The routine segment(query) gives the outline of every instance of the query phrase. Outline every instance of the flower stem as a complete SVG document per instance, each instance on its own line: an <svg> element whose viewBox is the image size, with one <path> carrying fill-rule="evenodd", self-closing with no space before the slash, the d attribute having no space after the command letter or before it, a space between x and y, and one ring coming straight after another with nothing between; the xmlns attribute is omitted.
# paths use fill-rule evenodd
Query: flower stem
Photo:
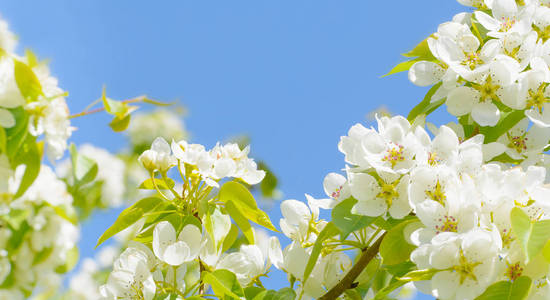
<svg viewBox="0 0 550 300"><path fill-rule="evenodd" d="M94 105L89 105L86 109L79 113L75 114L69 116L69 119L71 119L79 117L96 113L100 112L105 110L105 107L102 107L91 110L87 110ZM145 99L148 98L144 95L134 98L122 101L122 103L129 104L127 103L132 103L141 102ZM97 100L93 102L91 103L96 105L97 101Z"/></svg>

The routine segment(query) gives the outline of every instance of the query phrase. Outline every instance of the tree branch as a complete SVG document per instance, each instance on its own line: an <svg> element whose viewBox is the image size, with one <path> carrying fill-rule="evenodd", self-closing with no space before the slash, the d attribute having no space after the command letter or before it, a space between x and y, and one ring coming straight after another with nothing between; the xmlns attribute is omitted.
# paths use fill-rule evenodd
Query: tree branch
<svg viewBox="0 0 550 300"><path fill-rule="evenodd" d="M69 116L69 119L75 118L100 112L105 110L105 107L102 107L91 110L87 110L90 108L88 106L85 110L79 113L75 114ZM144 95L134 98L122 101L120 102L127 104L131 103L142 102L147 97Z"/></svg>
<svg viewBox="0 0 550 300"><path fill-rule="evenodd" d="M319 300L331 300L336 299L343 293L348 289L352 288L355 280L366 267L370 261L374 258L379 251L380 245L386 233L384 233L371 246L363 250L361 255L358 261L342 279L333 288L329 290L326 294L319 298Z"/></svg>

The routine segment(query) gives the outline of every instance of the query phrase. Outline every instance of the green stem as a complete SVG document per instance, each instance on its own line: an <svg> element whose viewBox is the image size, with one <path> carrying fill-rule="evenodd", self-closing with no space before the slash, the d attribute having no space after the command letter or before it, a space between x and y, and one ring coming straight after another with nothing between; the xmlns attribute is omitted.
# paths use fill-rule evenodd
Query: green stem
<svg viewBox="0 0 550 300"><path fill-rule="evenodd" d="M83 111L79 113L72 115L69 116L69 119L71 119L79 117L96 113L100 112L105 110L105 107L94 109L89 111L86 109ZM122 103L129 104L127 103L131 103L142 102L147 97L144 95L140 96L135 98L122 101Z"/></svg>
<svg viewBox="0 0 550 300"><path fill-rule="evenodd" d="M167 201L172 201L164 195L160 190L157 184L156 183L154 176L154 172L151 172L151 179L153 183L153 185L158 193Z"/></svg>

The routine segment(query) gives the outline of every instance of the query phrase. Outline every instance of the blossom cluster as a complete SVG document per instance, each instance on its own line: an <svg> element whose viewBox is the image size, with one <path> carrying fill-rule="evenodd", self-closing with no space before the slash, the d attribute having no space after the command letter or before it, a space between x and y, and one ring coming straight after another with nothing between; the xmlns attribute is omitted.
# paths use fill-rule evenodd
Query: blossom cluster
<svg viewBox="0 0 550 300"><path fill-rule="evenodd" d="M45 63L37 61L36 57L29 52L23 57L18 55L14 52L17 44L15 35L9 31L7 24L4 20L0 20L0 125L7 130L16 126L17 116L23 110L28 113L29 123L28 132L35 137L43 135L47 146L47 154L51 161L61 158L67 147L67 140L71 135L73 129L70 125L68 109L64 97L66 93L59 87L57 79L51 75L48 67ZM18 86L18 82L32 80L31 86Z"/></svg>
<svg viewBox="0 0 550 300"><path fill-rule="evenodd" d="M235 144L217 145L209 151L199 144L190 144L185 141L173 142L171 146L160 136L153 143L150 150L145 150L139 158L145 168L150 171L154 183L161 180L152 176L160 171L165 185L169 185L166 175L170 168L177 166L184 182L172 188L155 184L155 188L173 210L177 218L149 223L137 223L137 237L149 235L148 241L132 241L116 260L105 285L100 288L101 295L106 299L133 298L151 299L156 295L174 294L183 297L204 291L204 284L200 280L200 270L216 271L220 269L232 271L240 283L246 285L257 280L260 276L265 275L271 264L270 254L278 243L267 237L262 231L254 230L255 242L237 247L233 253L224 253L222 245L230 240L232 226L230 214L214 206L211 214L199 217L197 204L208 197L212 187L219 187L218 182L225 178L237 178L248 184L258 183L264 177L264 171L257 170L255 162L247 156L249 148L242 150ZM188 222L182 223L180 208L186 212L196 213ZM169 196L165 196L161 189L170 189L173 193ZM208 223L212 224L210 230L205 227Z"/></svg>
<svg viewBox="0 0 550 300"><path fill-rule="evenodd" d="M489 285L502 280L515 280L525 274L537 282L536 289L547 289L547 277L550 273L550 266L541 253L537 253L532 257L522 251L521 238L513 229L512 210L520 210L528 222L538 222L549 219L550 189L545 185L546 168L536 166L511 168L501 163L484 163L483 152L483 135L477 135L462 141L452 129L446 126L439 127L432 140L422 127L412 127L405 118L397 116L392 118L383 117L378 119L378 130L357 125L352 127L347 136L341 138L339 147L351 167L347 167L347 179L335 191L345 191L357 200L352 212L360 215L389 217L400 219L412 213L418 218L418 222L410 224L405 232L408 241L418 247L411 253L411 260L421 269L432 269L437 271L430 281L415 282L419 289L440 299L473 299L481 294Z"/></svg>
<svg viewBox="0 0 550 300"><path fill-rule="evenodd" d="M0 281L3 285L0 289L0 298L9 299L23 299L28 297L36 291L47 293L54 293L62 283L62 275L74 266L78 258L78 251L76 247L80 232L78 227L70 216L74 214L72 204L73 198L67 191L65 183L57 178L54 172L48 166L43 165L37 178L24 195L11 202L2 204L0 215L2 226L0 230ZM9 188L14 194L21 177L20 167L9 183Z"/></svg>
<svg viewBox="0 0 550 300"><path fill-rule="evenodd" d="M230 143L223 145L218 144L213 148L207 151L203 145L197 144L189 144L185 139L178 142L172 141L171 146L163 138L158 137L153 143L150 149L143 152L139 158L144 167L151 172L156 171L164 173L177 164L188 166L185 170L192 173L185 176L191 176L196 174L208 185L214 187L219 187L218 183L221 179L229 177L238 178L251 185L259 183L265 177L265 171L257 169L257 165L252 159L247 157L249 150L249 146L241 150L238 145L234 143Z"/></svg>
<svg viewBox="0 0 550 300"><path fill-rule="evenodd" d="M439 87L430 99L432 103L441 101L446 104L448 112L457 117L465 123L481 126L504 126L506 120L515 112L525 116L527 120L514 123L515 126L500 136L492 151L496 155L503 153L513 160L527 160L533 165L543 158L543 150L549 138L550 114L547 110L549 106L550 91L547 87L550 82L550 35L550 8L545 1L481 0L479 1L458 1L464 4L476 7L476 11L472 13L459 13L450 21L439 25L437 32L426 39L417 51L412 50L411 55L418 56L409 71L409 79L416 85L427 86L439 83ZM529 121L535 125L527 134Z"/></svg>

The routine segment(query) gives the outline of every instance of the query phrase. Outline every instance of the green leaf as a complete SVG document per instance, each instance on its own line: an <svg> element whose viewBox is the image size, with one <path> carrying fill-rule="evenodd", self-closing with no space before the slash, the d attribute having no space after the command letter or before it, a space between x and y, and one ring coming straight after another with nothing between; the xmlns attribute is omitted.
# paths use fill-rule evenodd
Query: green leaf
<svg viewBox="0 0 550 300"><path fill-rule="evenodd" d="M523 119L525 118L524 110L515 110L510 113L508 113L505 117L501 117L500 121L493 127L484 127L479 131L485 135L484 144L490 143L496 141L499 137L503 135Z"/></svg>
<svg viewBox="0 0 550 300"><path fill-rule="evenodd" d="M254 286L250 286L245 288L244 289L245 299L250 300L254 299L254 297L262 292L266 291L265 289L260 287Z"/></svg>
<svg viewBox="0 0 550 300"><path fill-rule="evenodd" d="M488 30L483 27L477 20L475 17L475 14L471 14L471 26L472 30L471 30L478 39L478 40L482 42L483 41L487 38L487 34Z"/></svg>
<svg viewBox="0 0 550 300"><path fill-rule="evenodd" d="M478 296L475 300L521 300L526 299L528 295L532 285L532 281L529 277L521 276L512 282L508 281L500 281L495 283L488 287L482 295Z"/></svg>
<svg viewBox="0 0 550 300"><path fill-rule="evenodd" d="M28 65L31 68L33 68L39 65L39 61L36 55L29 49L25 49L25 55L27 59Z"/></svg>
<svg viewBox="0 0 550 300"><path fill-rule="evenodd" d="M0 153L6 154L7 156L7 135L5 129L2 127L0 127Z"/></svg>
<svg viewBox="0 0 550 300"><path fill-rule="evenodd" d="M264 178L260 183L260 190L263 197L271 198L275 197L275 193L277 188L278 183L278 179L270 169L264 162L260 161L259 163L258 161L258 168L259 170L263 170L267 173L266 174Z"/></svg>
<svg viewBox="0 0 550 300"><path fill-rule="evenodd" d="M27 209L13 209L12 207L7 215L3 215L1 216L2 220L6 221L13 229L18 230L31 212Z"/></svg>
<svg viewBox="0 0 550 300"><path fill-rule="evenodd" d="M14 158L12 165L17 166L23 164L26 166L20 184L16 193L14 197L17 198L23 195L24 193L31 185L37 177L40 171L41 166L43 142L37 143L35 137L28 135L24 143L20 148L17 155Z"/></svg>
<svg viewBox="0 0 550 300"><path fill-rule="evenodd" d="M317 262L318 257L320 256L324 241L338 234L340 230L332 222L328 222L323 229L319 234L314 245L308 261L303 275L304 281L304 285L313 270Z"/></svg>
<svg viewBox="0 0 550 300"><path fill-rule="evenodd" d="M296 294L294 290L290 288L286 287L288 288L283 288L278 291L273 290L269 290L258 293L253 299L254 300L293 300L296 298Z"/></svg>
<svg viewBox="0 0 550 300"><path fill-rule="evenodd" d="M18 229L14 230L8 241L6 249L9 256L14 256L17 252L16 250L19 248L25 239L26 235L26 234L30 232L31 228L28 223L25 221L23 222L22 222Z"/></svg>
<svg viewBox="0 0 550 300"><path fill-rule="evenodd" d="M9 109L16 121L16 125L10 128L6 129L5 128L7 141L6 150L7 155L10 159L16 156L19 150L23 143L27 138L29 134L27 129L29 121L29 117L22 106L13 109Z"/></svg>
<svg viewBox="0 0 550 300"><path fill-rule="evenodd" d="M342 240L346 239L348 235L355 231L366 227L373 223L378 217L371 217L352 214L351 210L357 201L357 200L352 197L344 200L335 206L332 211L332 221L336 227L340 230L340 236Z"/></svg>
<svg viewBox="0 0 550 300"><path fill-rule="evenodd" d="M74 213L68 214L64 207L60 206L55 206L48 203L47 205L53 208L57 215L73 224L73 225L78 226L78 218Z"/></svg>
<svg viewBox="0 0 550 300"><path fill-rule="evenodd" d="M223 269L218 269L213 272L204 274L203 282L210 284L216 296L221 297L228 296L234 299L241 299L241 297L244 297L244 292L237 279L235 274L227 270Z"/></svg>
<svg viewBox="0 0 550 300"><path fill-rule="evenodd" d="M367 285L373 280L375 275L379 269L381 264L381 260L379 258L375 257L368 263L368 264L364 270L360 273L356 280L359 284L360 285Z"/></svg>
<svg viewBox="0 0 550 300"><path fill-rule="evenodd" d="M541 252L550 238L550 220L532 221L526 213L520 207L514 207L511 211L511 223L512 231L518 239L525 255L526 255L526 264L533 258Z"/></svg>
<svg viewBox="0 0 550 300"><path fill-rule="evenodd" d="M131 114L127 114L121 117L117 116L115 116L109 124L109 125L114 132L119 132L123 131L127 129L130 123L131 118Z"/></svg>
<svg viewBox="0 0 550 300"><path fill-rule="evenodd" d="M403 231L407 225L418 221L415 219L410 219L399 224L389 231L387 233L382 242L380 246L380 253L383 259L383 263L386 265L393 265L408 261L411 253L416 247L408 243L405 239L404 233Z"/></svg>
<svg viewBox="0 0 550 300"><path fill-rule="evenodd" d="M363 299L360 292L356 289L348 289L344 292L345 298L347 300L361 300Z"/></svg>
<svg viewBox="0 0 550 300"><path fill-rule="evenodd" d="M49 247L45 248L36 254L33 259L32 265L34 266L43 262L50 256L53 250L53 247Z"/></svg>
<svg viewBox="0 0 550 300"><path fill-rule="evenodd" d="M140 200L135 203L131 206L122 211L115 222L102 234L97 243L95 247L96 248L106 240L133 224L142 218L143 214L153 210L156 206L163 202L163 200L159 198L153 197L149 197Z"/></svg>
<svg viewBox="0 0 550 300"><path fill-rule="evenodd" d="M170 178L166 178L166 181L162 179L156 178L153 179L149 178L141 183L138 188L140 189L151 190L155 190L155 184L157 185L159 189L166 190L167 190L174 187L175 186L175 182Z"/></svg>
<svg viewBox="0 0 550 300"><path fill-rule="evenodd" d="M381 78L382 78L398 73L406 71L407 71L419 60L413 59L415 60L410 60L402 62L393 67L389 72L381 76Z"/></svg>
<svg viewBox="0 0 550 300"><path fill-rule="evenodd" d="M437 59L433 55L430 50L426 38L416 46L410 51L401 55L408 58L414 58L414 59L406 61L400 63L394 67L386 74L381 77L385 77L397 73L409 70L415 62L422 61L434 61Z"/></svg>
<svg viewBox="0 0 550 300"><path fill-rule="evenodd" d="M72 248L67 252L66 262L64 265L58 266L54 271L60 274L66 273L70 271L75 267L78 262L79 258L79 251L77 246L76 246Z"/></svg>
<svg viewBox="0 0 550 300"><path fill-rule="evenodd" d="M237 226L233 224L231 224L231 227L229 232L226 236L223 242L222 249L222 253L226 252L229 248L230 249L237 239L239 232Z"/></svg>
<svg viewBox="0 0 550 300"><path fill-rule="evenodd" d="M241 212L237 206L231 201L225 202L225 208L228 213L235 222L239 227L250 244L254 244L254 232L248 220Z"/></svg>
<svg viewBox="0 0 550 300"><path fill-rule="evenodd" d="M72 169L72 173L74 177L75 181L77 185L83 185L90 182L94 180L97 174L98 170L97 163L93 160L79 153L78 152L75 145L71 144L69 148L69 151L71 155Z"/></svg>
<svg viewBox="0 0 550 300"><path fill-rule="evenodd" d="M550 262L550 240L548 241L547 241L543 248L543 256L547 262Z"/></svg>
<svg viewBox="0 0 550 300"><path fill-rule="evenodd" d="M255 223L273 231L278 231L271 222L268 215L257 207L256 201L248 189L243 185L235 181L231 181L225 183L220 189L219 194L219 198L223 203L232 202L237 210L247 219Z"/></svg>
<svg viewBox="0 0 550 300"><path fill-rule="evenodd" d="M40 82L33 71L29 66L24 63L14 59L14 73L16 82L19 89L22 95L27 101L27 102L36 101L38 96L42 94L42 88Z"/></svg>
<svg viewBox="0 0 550 300"><path fill-rule="evenodd" d="M412 109L407 117L410 122L413 122L417 116L423 114L427 115L444 103L444 100L439 100L432 103L431 98L436 92L442 84L441 81L430 88L429 92L425 96L423 100Z"/></svg>
<svg viewBox="0 0 550 300"><path fill-rule="evenodd" d="M127 110L126 104L120 101L115 100L111 99L106 96L106 91L105 86L102 91L102 101L106 112L112 115L118 116L122 116L126 114Z"/></svg>
<svg viewBox="0 0 550 300"><path fill-rule="evenodd" d="M507 153L503 153L501 154L496 156L491 159L491 162L495 161L505 163L518 164L518 165L524 160L518 159L514 159L510 157Z"/></svg>
<svg viewBox="0 0 550 300"><path fill-rule="evenodd" d="M422 60L431 60L435 59L429 48L429 46L427 42L428 38L426 38L417 45L410 51L406 53L403 53L402 56L410 58L416 57Z"/></svg>
<svg viewBox="0 0 550 300"><path fill-rule="evenodd" d="M131 112L135 111L139 107L131 106L124 102L111 99L106 96L106 91L104 87L103 89L101 98L106 112L114 116L112 120L108 125L116 132L124 131L128 126L130 122L131 116Z"/></svg>
<svg viewBox="0 0 550 300"><path fill-rule="evenodd" d="M412 271L400 278L397 278L397 281L385 286L385 287L378 291L378 292L373 299L376 300L385 300L388 294L409 282L414 281L418 281L429 280L436 273L441 270L431 269L425 269L423 270L418 270Z"/></svg>

